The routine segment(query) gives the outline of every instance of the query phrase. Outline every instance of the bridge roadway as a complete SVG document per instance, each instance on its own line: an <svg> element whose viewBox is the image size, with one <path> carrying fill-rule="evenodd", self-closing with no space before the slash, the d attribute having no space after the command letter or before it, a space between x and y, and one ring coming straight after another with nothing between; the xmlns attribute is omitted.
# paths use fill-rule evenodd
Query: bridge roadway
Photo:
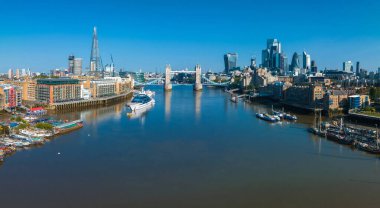
<svg viewBox="0 0 380 208"><path fill-rule="evenodd" d="M128 98L132 96L133 92L134 91L128 91L127 93L123 93L123 94L106 97L90 99L88 100L83 100L73 101L58 103L54 103L49 105L49 109L62 110L75 109L77 108L93 106L100 105L106 105L112 102L123 100Z"/></svg>

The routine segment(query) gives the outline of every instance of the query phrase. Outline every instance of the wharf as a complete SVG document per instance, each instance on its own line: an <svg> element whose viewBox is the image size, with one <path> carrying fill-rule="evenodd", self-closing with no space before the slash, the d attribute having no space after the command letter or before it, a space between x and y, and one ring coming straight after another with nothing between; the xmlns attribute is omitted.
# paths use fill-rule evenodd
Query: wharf
<svg viewBox="0 0 380 208"><path fill-rule="evenodd" d="M368 123L373 124L373 122L378 123L376 124L380 124L380 117L368 115L360 113L356 113L353 111L349 111L348 113L348 117L352 118L353 119L361 121L361 123Z"/></svg>
<svg viewBox="0 0 380 208"><path fill-rule="evenodd" d="M57 103L53 103L49 105L49 108L53 110L59 110L57 111L64 110L75 109L83 107L98 106L102 106L107 105L113 102L124 100L131 97L133 95L133 91L129 91L129 92L123 94L111 96L109 97L98 98L86 100L73 101L67 102Z"/></svg>

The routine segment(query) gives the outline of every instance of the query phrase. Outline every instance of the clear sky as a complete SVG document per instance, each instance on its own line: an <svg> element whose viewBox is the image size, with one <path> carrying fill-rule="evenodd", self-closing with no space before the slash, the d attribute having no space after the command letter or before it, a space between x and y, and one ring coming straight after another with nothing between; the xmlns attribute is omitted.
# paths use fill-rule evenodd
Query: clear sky
<svg viewBox="0 0 380 208"><path fill-rule="evenodd" d="M293 53L306 50L317 63L320 68L341 68L344 60L360 61L365 69L376 69L380 64L380 1L376 0L345 1L341 0L290 0L284 1L228 0L194 0L190 1L172 0L127 0L123 1L107 0L67 0L63 1L51 0L0 0L0 73L10 68L29 68L33 71L47 71L54 68L67 67L67 59L70 54L84 58L84 67L88 67L91 46L92 28L97 25L98 31L100 52L104 63L109 63L112 53L116 67L136 71L140 68L146 71L162 71L168 62L175 68L193 67L201 63L203 70L221 71L223 67L223 53L236 51L239 55L239 66L249 65L250 56L256 56L261 63L261 51L265 46L267 38L277 38L282 42L283 48L290 60Z"/></svg>

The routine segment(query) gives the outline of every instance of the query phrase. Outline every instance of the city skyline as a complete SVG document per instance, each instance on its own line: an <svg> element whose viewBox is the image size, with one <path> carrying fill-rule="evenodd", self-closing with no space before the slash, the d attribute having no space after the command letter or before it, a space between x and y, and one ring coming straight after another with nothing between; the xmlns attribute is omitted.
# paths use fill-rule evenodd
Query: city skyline
<svg viewBox="0 0 380 208"><path fill-rule="evenodd" d="M180 3L168 0L160 3L147 1L139 2L117 2L93 1L91 6L85 1L74 3L79 12L74 15L65 12L73 2L69 1L64 3L40 2L24 2L20 5L18 1L4 2L0 10L3 17L0 21L4 26L0 38L0 73L6 73L9 68L29 68L34 71L46 72L55 68L67 67L67 57L72 54L83 59L83 71L89 66L92 34L92 28L97 25L99 36L99 46L104 65L110 63L111 53L114 58L116 68L123 68L127 70L136 71L141 68L145 71L156 71L163 72L166 64L171 64L173 68L192 67L196 64L201 64L203 69L219 72L224 70L223 55L230 52L239 54L238 66L249 66L252 55L261 61L261 51L265 46L265 41L269 38L276 38L281 41L283 50L287 55L289 63L294 52L301 54L304 50L316 61L320 69L341 69L342 63L349 60L353 62L360 61L362 67L369 70L376 70L380 65L377 54L380 49L380 30L376 29L378 25L377 20L380 15L375 13L380 3L373 1L363 1L359 3L336 1L326 6L319 0L307 4L300 1L291 1L287 3L277 2L275 7L268 11L269 3L238 0L232 8L228 1ZM310 7L320 11L315 15L305 15L302 11L310 11ZM354 10L360 17L351 14ZM262 16L275 16L264 19ZM327 26L326 21L332 22Z"/></svg>

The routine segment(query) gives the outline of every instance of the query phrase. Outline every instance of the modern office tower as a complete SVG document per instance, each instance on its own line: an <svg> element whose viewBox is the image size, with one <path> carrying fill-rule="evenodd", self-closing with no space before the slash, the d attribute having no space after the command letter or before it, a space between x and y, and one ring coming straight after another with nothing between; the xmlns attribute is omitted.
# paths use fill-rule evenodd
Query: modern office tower
<svg viewBox="0 0 380 208"><path fill-rule="evenodd" d="M13 71L14 70L10 69L8 71L8 77L9 79L13 79Z"/></svg>
<svg viewBox="0 0 380 208"><path fill-rule="evenodd" d="M73 69L72 74L77 75L81 75L82 73L82 67L83 63L82 65L83 59L81 58L74 58L73 65ZM70 71L69 72L70 74Z"/></svg>
<svg viewBox="0 0 380 208"><path fill-rule="evenodd" d="M16 79L20 79L20 71L17 67L16 72L16 77L15 75Z"/></svg>
<svg viewBox="0 0 380 208"><path fill-rule="evenodd" d="M288 67L287 63L285 64L284 65L284 60L288 61L287 60L286 55L283 53L282 48L280 41L277 40L279 39L267 39L267 42L266 49L262 50L262 67L265 67L270 69L271 70L279 70L284 73L288 71Z"/></svg>
<svg viewBox="0 0 380 208"><path fill-rule="evenodd" d="M74 72L74 61L75 57L72 55L71 54L68 58L68 72L71 74L75 73Z"/></svg>
<svg viewBox="0 0 380 208"><path fill-rule="evenodd" d="M269 59L270 54L270 50L266 49L265 49L263 50L262 51L262 67L269 67L270 57Z"/></svg>
<svg viewBox="0 0 380 208"><path fill-rule="evenodd" d="M353 68L352 61L347 61L343 63L343 71L346 72L351 72Z"/></svg>
<svg viewBox="0 0 380 208"><path fill-rule="evenodd" d="M252 56L250 66L252 69L257 67L257 64L256 59L257 58L253 57Z"/></svg>
<svg viewBox="0 0 380 208"><path fill-rule="evenodd" d="M310 70L311 68L311 58L309 54L307 54L304 50L303 55L303 69Z"/></svg>
<svg viewBox="0 0 380 208"><path fill-rule="evenodd" d="M287 75L289 72L289 67L288 60L287 56L283 53L281 53L280 58L279 68L281 69L283 74Z"/></svg>
<svg viewBox="0 0 380 208"><path fill-rule="evenodd" d="M268 39L267 42L267 49L269 49L271 54L273 55L273 54L277 52L280 53L282 52L281 43L276 39Z"/></svg>
<svg viewBox="0 0 380 208"><path fill-rule="evenodd" d="M98 38L97 31L96 27L94 27L93 36L91 53L90 64L90 71L94 72L94 71L98 72L102 72L103 71L103 67L99 51L98 42Z"/></svg>
<svg viewBox="0 0 380 208"><path fill-rule="evenodd" d="M294 72L296 68L297 69L300 69L299 56L296 52L293 54L291 65L290 67L290 71Z"/></svg>
<svg viewBox="0 0 380 208"><path fill-rule="evenodd" d="M359 76L360 74L360 62L358 62L360 61L356 62L356 76Z"/></svg>
<svg viewBox="0 0 380 208"><path fill-rule="evenodd" d="M26 69L24 67L21 71L21 76L24 77L28 74L26 74Z"/></svg>
<svg viewBox="0 0 380 208"><path fill-rule="evenodd" d="M226 75L227 74L232 70L237 68L237 66L238 54L236 53L228 53L224 55L225 71Z"/></svg>
<svg viewBox="0 0 380 208"><path fill-rule="evenodd" d="M311 61L311 72L313 73L317 73L318 71L318 70L315 60Z"/></svg>
<svg viewBox="0 0 380 208"><path fill-rule="evenodd" d="M277 68L276 67L276 55L277 57L277 64L279 63L278 58L280 53L281 54L282 53L282 49L281 44L277 39L268 39L267 42L267 48L263 50L262 55L263 53L263 59L262 63L263 67L267 67L271 69Z"/></svg>
<svg viewBox="0 0 380 208"><path fill-rule="evenodd" d="M26 72L27 74L27 76L31 76L32 75L30 69L28 68Z"/></svg>

